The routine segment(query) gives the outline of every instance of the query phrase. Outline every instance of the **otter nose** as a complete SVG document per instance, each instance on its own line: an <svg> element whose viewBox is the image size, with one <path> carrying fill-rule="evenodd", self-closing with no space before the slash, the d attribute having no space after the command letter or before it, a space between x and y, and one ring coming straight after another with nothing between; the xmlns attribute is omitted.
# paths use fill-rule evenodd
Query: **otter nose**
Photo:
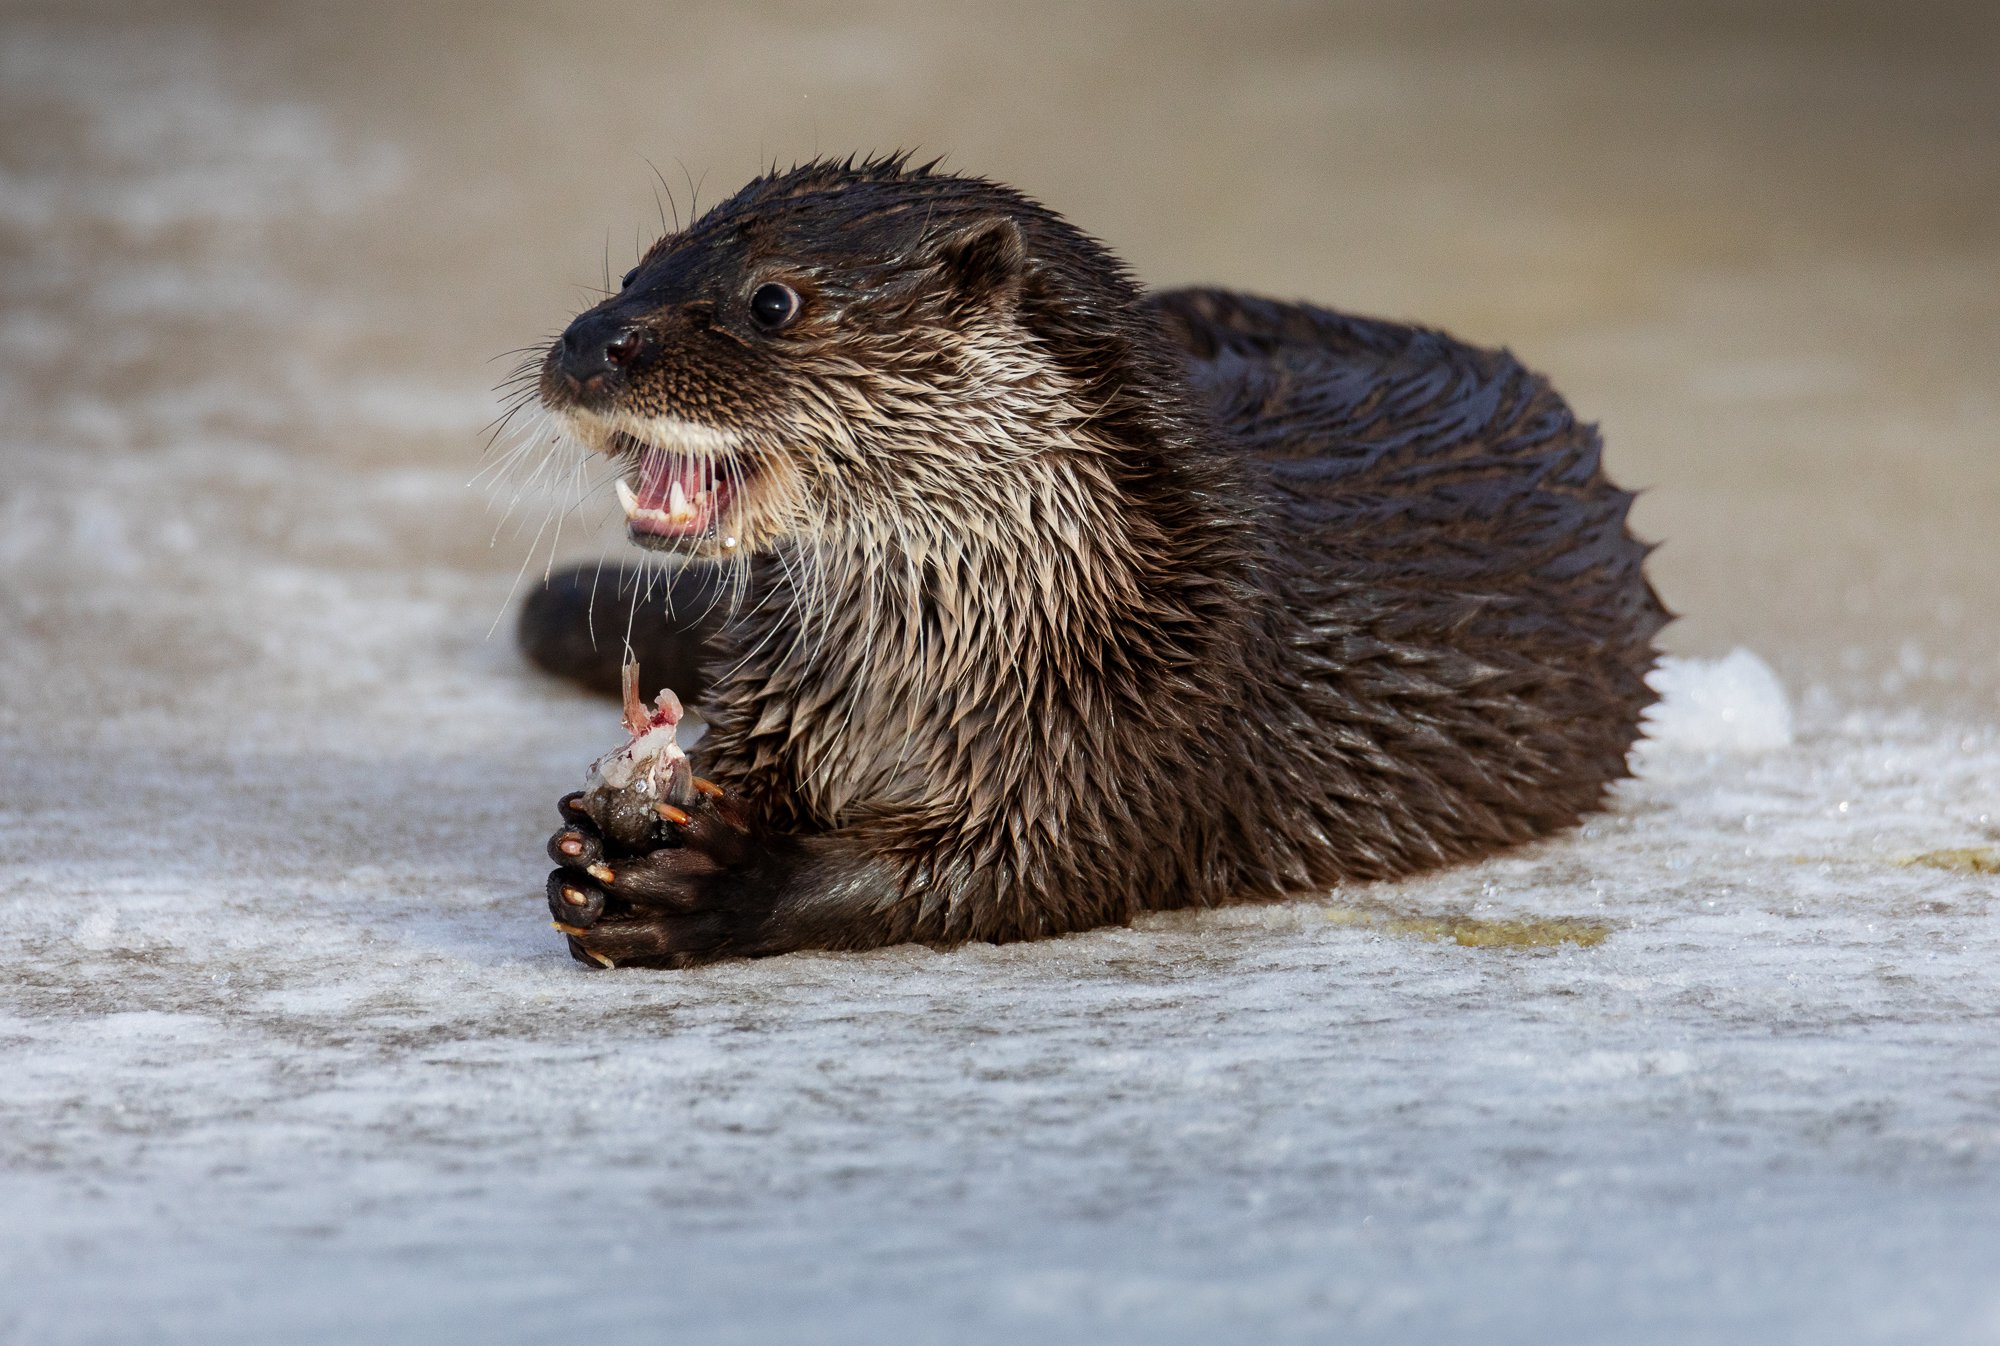
<svg viewBox="0 0 2000 1346"><path fill-rule="evenodd" d="M560 340L559 369L580 387L587 389L600 386L628 365L637 356L643 343L642 335L636 326L613 315L587 314L575 320L564 332Z"/></svg>

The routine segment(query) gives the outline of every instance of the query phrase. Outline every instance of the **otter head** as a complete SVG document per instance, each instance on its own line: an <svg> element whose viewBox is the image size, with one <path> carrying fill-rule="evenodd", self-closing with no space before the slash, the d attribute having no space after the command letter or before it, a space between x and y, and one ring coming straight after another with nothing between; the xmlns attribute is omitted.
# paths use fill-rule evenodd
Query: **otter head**
<svg viewBox="0 0 2000 1346"><path fill-rule="evenodd" d="M616 293L577 318L544 355L539 397L577 441L621 462L618 491L634 542L692 559L738 558L786 539L982 527L988 508L1019 516L1024 507L1022 465L1072 443L1114 390L1138 293L1106 251L1044 209L998 184L908 166L902 158L813 164L758 179L688 227L653 244Z"/></svg>

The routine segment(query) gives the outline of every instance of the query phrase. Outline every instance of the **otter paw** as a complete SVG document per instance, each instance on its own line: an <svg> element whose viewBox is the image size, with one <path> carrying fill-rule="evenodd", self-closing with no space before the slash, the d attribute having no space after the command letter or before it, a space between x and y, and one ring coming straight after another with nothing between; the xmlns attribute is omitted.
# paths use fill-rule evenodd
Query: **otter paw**
<svg viewBox="0 0 2000 1346"><path fill-rule="evenodd" d="M584 795L569 795L558 804L565 823L551 836L547 852L559 867L548 876L547 897L553 925L567 937L572 956L591 966L681 967L726 956L758 916L754 886L743 882L755 849L750 831L732 802L704 791L684 808L663 804L652 844L647 850L616 845L606 838Z"/></svg>

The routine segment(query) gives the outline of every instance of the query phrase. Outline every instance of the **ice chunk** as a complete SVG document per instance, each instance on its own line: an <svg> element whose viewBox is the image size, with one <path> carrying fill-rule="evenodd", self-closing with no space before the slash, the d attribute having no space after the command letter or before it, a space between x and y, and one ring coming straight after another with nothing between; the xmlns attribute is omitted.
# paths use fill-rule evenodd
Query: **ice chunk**
<svg viewBox="0 0 2000 1346"><path fill-rule="evenodd" d="M1790 702L1778 678L1764 660L1741 646L1721 659L1663 658L1647 681L1662 699L1646 713L1646 733L1650 742L1664 748L1698 752L1754 753L1787 746L1793 742L1793 717Z"/></svg>

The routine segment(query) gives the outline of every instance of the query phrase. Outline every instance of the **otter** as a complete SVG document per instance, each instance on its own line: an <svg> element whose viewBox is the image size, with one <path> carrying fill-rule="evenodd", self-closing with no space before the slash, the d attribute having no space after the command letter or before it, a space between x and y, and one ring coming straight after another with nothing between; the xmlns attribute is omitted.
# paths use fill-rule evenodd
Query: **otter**
<svg viewBox="0 0 2000 1346"><path fill-rule="evenodd" d="M672 670L710 725L691 755L707 790L639 840L611 837L580 794L562 799L547 900L576 957L595 966L676 966L799 950L1032 939L1129 921L1140 912L1277 897L1469 861L1575 824L1629 768L1665 612L1625 520L1633 497L1605 477L1598 434L1514 357L1426 329L1206 288L1146 294L1107 248L1015 189L895 156L775 169L648 250L617 291L574 320L539 361L538 399L582 449L617 459L630 540L683 566L670 618L647 619L632 638L646 667ZM618 664L583 635L625 629L602 610L613 588L572 573L526 606L526 650L549 671L609 688Z"/></svg>

